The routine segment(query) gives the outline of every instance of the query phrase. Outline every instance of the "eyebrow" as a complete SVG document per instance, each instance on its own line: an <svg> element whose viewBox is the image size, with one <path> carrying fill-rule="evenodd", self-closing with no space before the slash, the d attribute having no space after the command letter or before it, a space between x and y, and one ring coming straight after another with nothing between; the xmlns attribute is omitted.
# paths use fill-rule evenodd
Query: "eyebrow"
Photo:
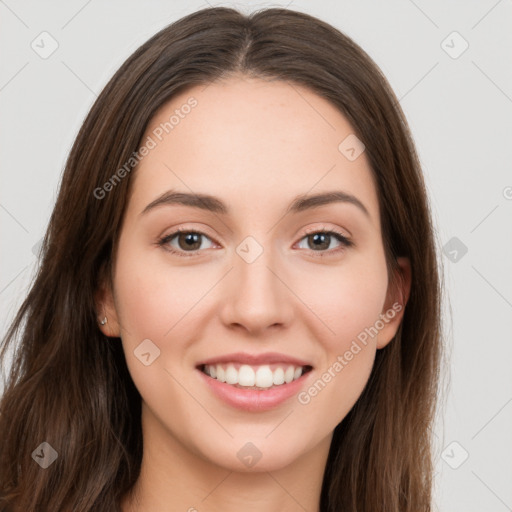
<svg viewBox="0 0 512 512"><path fill-rule="evenodd" d="M158 207L166 205L182 205L200 209L223 215L229 215L230 211L227 205L220 199L212 195L197 193L188 193L172 190L168 190L147 205L139 215L141 216ZM297 213L334 203L340 203L352 204L362 211L369 219L370 217L368 210L360 200L347 192L337 190L310 195L305 194L295 197L284 214L293 213Z"/></svg>

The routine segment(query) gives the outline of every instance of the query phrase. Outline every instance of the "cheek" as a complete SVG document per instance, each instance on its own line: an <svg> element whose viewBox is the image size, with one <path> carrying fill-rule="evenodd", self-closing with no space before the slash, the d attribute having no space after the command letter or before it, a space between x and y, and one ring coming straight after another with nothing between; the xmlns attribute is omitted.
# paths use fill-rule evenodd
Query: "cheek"
<svg viewBox="0 0 512 512"><path fill-rule="evenodd" d="M153 248L149 254L147 250L138 249L134 243L132 248L128 248L128 241L124 248L120 245L119 257L116 263L116 309L123 329L128 338L132 340L149 338L162 341L171 337L170 332L178 327L183 326L180 322L205 291L204 278L202 284L198 273L192 272L178 266L173 267L159 252L164 249Z"/></svg>
<svg viewBox="0 0 512 512"><path fill-rule="evenodd" d="M299 404L303 407L304 421L311 422L310 428L316 428L313 418L324 417L327 424L318 427L327 432L338 424L351 409L361 394L371 373L375 356L378 333L375 326L380 317L385 300L387 288L387 269L383 253L377 250L366 257L359 259L355 257L334 271L332 268L315 273L314 283L311 277L303 280L300 289L302 296L307 298L307 306L315 315L308 315L311 320L308 325L313 337L321 344L324 357L316 373L315 378L298 399Z"/></svg>
<svg viewBox="0 0 512 512"><path fill-rule="evenodd" d="M384 268L384 276L376 270L359 275L355 272L325 281L324 293L310 294L311 309L315 308L323 322L311 322L310 329L315 330L315 338L321 343L323 356L321 366L317 368L314 377L297 398L302 429L316 432L318 436L328 435L346 416L357 401L364 389L370 376L375 358L378 332L374 331L385 297L387 279Z"/></svg>
<svg viewBox="0 0 512 512"><path fill-rule="evenodd" d="M365 258L357 256L349 259L337 268L320 268L313 272L302 272L302 277L295 279L295 289L312 314L304 317L312 319L309 323L310 329L314 329L316 339L321 340L329 354L339 354L349 349L352 340L359 336L364 339L364 333L378 320L384 304L387 290L387 271L384 256L377 252ZM376 342L376 338L369 336L369 340Z"/></svg>
<svg viewBox="0 0 512 512"><path fill-rule="evenodd" d="M182 356L190 334L185 331L190 330L195 323L193 306L205 292L207 288L198 275L191 280L193 272L184 272L178 267L174 267L161 256L156 248L148 252L147 248L138 248L136 244L130 245L128 238L124 243L120 242L115 274L116 310L121 326L121 337L127 364L132 378L143 399L155 413L161 406L161 399L176 404L176 408L185 407L187 398L175 381L182 376L175 369L182 363ZM150 354L147 366L140 358L146 352Z"/></svg>

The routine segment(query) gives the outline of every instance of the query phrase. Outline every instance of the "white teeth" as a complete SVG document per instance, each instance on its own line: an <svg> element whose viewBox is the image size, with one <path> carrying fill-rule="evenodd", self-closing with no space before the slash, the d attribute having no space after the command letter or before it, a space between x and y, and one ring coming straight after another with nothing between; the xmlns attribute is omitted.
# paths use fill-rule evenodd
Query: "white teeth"
<svg viewBox="0 0 512 512"><path fill-rule="evenodd" d="M256 380L256 376L254 370L248 365L242 365L239 370L238 383L242 386L246 386L250 387L255 385Z"/></svg>
<svg viewBox="0 0 512 512"><path fill-rule="evenodd" d="M279 366L273 365L274 370L270 369L270 365L252 366L246 364L238 365L229 362L229 364L205 365L204 372L211 377L231 385L237 385L243 387L255 387L264 389L288 383L301 377L303 373L303 367L290 365L286 366Z"/></svg>
<svg viewBox="0 0 512 512"><path fill-rule="evenodd" d="M273 384L276 385L280 385L284 383L284 370L281 368L277 368L273 373Z"/></svg>
<svg viewBox="0 0 512 512"><path fill-rule="evenodd" d="M273 386L273 374L268 365L264 366L260 366L256 372L256 379L255 383L257 387L266 388Z"/></svg>
<svg viewBox="0 0 512 512"><path fill-rule="evenodd" d="M238 372L234 367L233 365L228 365L225 374L226 383L229 384L238 384Z"/></svg>
<svg viewBox="0 0 512 512"><path fill-rule="evenodd" d="M293 379L295 370L293 366L289 366L286 370L284 375L285 381L286 383L290 383Z"/></svg>
<svg viewBox="0 0 512 512"><path fill-rule="evenodd" d="M221 382L226 382L225 373L224 369L219 365L216 368L216 379L220 381ZM214 376L210 374L212 377ZM208 367L211 368L211 366Z"/></svg>

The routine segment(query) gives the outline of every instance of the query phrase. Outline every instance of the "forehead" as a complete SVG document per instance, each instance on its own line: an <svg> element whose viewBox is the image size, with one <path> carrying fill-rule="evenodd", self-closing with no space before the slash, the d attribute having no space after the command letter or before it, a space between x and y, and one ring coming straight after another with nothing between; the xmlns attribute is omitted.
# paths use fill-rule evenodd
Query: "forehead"
<svg viewBox="0 0 512 512"><path fill-rule="evenodd" d="M367 208L373 221L378 223L378 201L371 170L364 152L354 160L349 160L339 148L343 140L354 136L354 129L340 111L329 102L307 88L281 81L234 77L224 81L191 87L163 105L149 123L142 142L151 137L156 145L140 162L134 174L133 200L140 211L157 196L169 189L213 195L222 198L236 210L253 209L264 204L278 204L281 208L296 196L332 190L342 190L357 197Z"/></svg>

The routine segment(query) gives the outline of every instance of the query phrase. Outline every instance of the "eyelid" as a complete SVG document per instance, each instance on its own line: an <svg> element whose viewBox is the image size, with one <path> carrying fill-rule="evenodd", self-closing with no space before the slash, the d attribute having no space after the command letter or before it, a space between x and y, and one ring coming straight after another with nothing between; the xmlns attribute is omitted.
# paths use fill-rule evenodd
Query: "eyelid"
<svg viewBox="0 0 512 512"><path fill-rule="evenodd" d="M330 227L324 223L323 225L322 222L320 226L310 227L306 228L302 237L319 232L335 232L347 239L352 238L348 231L337 227ZM342 231L346 231L346 234L342 232Z"/></svg>

